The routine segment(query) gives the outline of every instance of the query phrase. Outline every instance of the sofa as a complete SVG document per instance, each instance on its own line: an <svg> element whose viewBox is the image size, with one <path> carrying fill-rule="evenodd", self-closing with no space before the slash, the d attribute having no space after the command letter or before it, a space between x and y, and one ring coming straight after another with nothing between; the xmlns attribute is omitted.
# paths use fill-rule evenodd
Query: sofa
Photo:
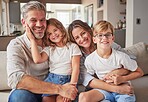
<svg viewBox="0 0 148 102"><path fill-rule="evenodd" d="M137 58L136 60L138 64L142 69L144 72L144 76L141 77L137 79L133 80L132 79L132 84L134 88L135 93L137 100L136 102L148 102L148 45L142 42L137 43L132 46L124 49L127 51L132 54L136 56ZM0 85L0 102L6 102L8 101L8 97L11 89L7 86L7 82L6 61L6 51L1 51L0 49L0 76L1 80ZM84 91L84 87L81 85L78 86L79 91Z"/></svg>

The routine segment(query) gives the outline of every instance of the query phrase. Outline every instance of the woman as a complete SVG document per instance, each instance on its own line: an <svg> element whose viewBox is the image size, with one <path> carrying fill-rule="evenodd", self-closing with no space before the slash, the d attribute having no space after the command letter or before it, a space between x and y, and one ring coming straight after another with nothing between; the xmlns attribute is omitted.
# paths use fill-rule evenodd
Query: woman
<svg viewBox="0 0 148 102"><path fill-rule="evenodd" d="M68 32L70 36L71 41L77 44L80 48L83 56L81 57L80 68L80 74L79 83L81 83L85 86L88 86L92 88L97 88L102 89L107 91L116 92L122 94L128 94L133 93L132 87L128 85L117 86L111 85L96 78L86 73L86 69L84 65L84 61L86 57L96 49L96 48L92 40L93 33L91 28L88 25L88 24L80 20L75 20L70 24L68 28ZM105 76L108 77L109 74L113 74L113 73L117 74L124 75L128 73L128 71L123 69L123 68L118 69L120 70L115 70ZM120 46L119 44L113 43L112 47L118 50L124 51ZM81 94L79 97L79 101L82 102L83 96L85 94ZM85 97L87 94L86 92Z"/></svg>

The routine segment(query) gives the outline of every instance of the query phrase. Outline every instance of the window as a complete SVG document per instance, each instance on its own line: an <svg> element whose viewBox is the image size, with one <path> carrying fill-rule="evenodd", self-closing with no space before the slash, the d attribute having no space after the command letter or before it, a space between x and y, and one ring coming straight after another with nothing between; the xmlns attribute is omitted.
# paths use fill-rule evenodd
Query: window
<svg viewBox="0 0 148 102"><path fill-rule="evenodd" d="M57 19L65 26L63 27L68 27L70 20L70 12L68 11L58 11L56 12L57 14Z"/></svg>

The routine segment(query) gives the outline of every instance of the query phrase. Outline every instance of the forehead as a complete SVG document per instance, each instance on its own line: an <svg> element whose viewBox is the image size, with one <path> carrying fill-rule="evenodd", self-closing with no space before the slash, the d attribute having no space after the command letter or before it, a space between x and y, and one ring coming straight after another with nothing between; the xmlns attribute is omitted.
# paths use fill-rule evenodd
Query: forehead
<svg viewBox="0 0 148 102"><path fill-rule="evenodd" d="M47 25L47 31L49 32L55 29L57 29L57 27L53 25Z"/></svg>
<svg viewBox="0 0 148 102"><path fill-rule="evenodd" d="M77 35L81 34L82 31L83 33L84 29L80 27L77 27L73 29L72 33L73 35Z"/></svg>
<svg viewBox="0 0 148 102"><path fill-rule="evenodd" d="M112 33L112 30L108 28L109 29L103 30L96 30L95 29L94 34L98 33L103 34L108 33Z"/></svg>
<svg viewBox="0 0 148 102"><path fill-rule="evenodd" d="M27 19L44 19L46 16L45 12L42 10L32 10L28 12L27 15Z"/></svg>

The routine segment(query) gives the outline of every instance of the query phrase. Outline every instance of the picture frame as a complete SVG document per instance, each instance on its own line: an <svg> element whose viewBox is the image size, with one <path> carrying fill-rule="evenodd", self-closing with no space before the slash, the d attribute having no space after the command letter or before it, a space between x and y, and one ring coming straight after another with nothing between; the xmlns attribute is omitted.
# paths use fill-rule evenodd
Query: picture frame
<svg viewBox="0 0 148 102"><path fill-rule="evenodd" d="M126 0L120 0L120 4L126 4Z"/></svg>
<svg viewBox="0 0 148 102"><path fill-rule="evenodd" d="M91 4L89 5L84 8L84 12L85 20L91 28L93 25L93 4Z"/></svg>
<svg viewBox="0 0 148 102"><path fill-rule="evenodd" d="M97 8L99 8L103 6L104 0L97 0Z"/></svg>

